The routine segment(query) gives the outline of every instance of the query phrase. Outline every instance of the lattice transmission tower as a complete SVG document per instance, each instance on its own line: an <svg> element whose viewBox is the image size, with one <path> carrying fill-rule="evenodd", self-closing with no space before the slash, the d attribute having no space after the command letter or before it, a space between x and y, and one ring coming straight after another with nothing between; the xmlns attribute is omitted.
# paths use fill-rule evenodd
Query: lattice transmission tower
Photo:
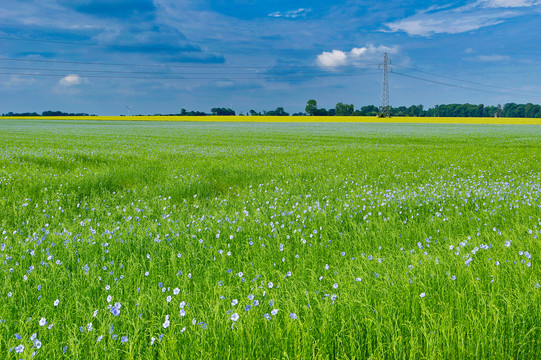
<svg viewBox="0 0 541 360"><path fill-rule="evenodd" d="M388 58L388 54L385 52L384 58L384 62L378 66L380 69L383 68L383 86L381 99L381 103L379 111L379 117L390 117L390 113L389 96L389 91L388 72L392 68L389 66L391 63L391 59Z"/></svg>

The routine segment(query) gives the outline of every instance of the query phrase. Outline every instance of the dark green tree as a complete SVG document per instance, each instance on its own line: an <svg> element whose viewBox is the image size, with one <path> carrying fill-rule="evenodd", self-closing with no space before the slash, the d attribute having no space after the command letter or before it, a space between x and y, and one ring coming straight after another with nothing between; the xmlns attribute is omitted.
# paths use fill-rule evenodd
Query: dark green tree
<svg viewBox="0 0 541 360"><path fill-rule="evenodd" d="M354 115L354 108L353 104L344 104L340 102L336 104L335 108L335 112L336 116L350 116Z"/></svg>
<svg viewBox="0 0 541 360"><path fill-rule="evenodd" d="M312 99L311 99L309 100L308 101L305 110L306 113L312 116L314 116L316 111L317 111L317 104L316 100Z"/></svg>

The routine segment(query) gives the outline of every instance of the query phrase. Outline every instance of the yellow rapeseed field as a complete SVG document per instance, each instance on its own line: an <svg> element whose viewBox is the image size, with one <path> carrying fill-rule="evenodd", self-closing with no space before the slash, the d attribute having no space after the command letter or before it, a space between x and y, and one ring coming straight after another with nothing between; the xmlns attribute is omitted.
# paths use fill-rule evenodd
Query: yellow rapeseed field
<svg viewBox="0 0 541 360"><path fill-rule="evenodd" d="M419 123L460 124L511 124L534 125L541 125L541 118L494 118L450 117L397 117L387 118L346 116L288 116L284 117L280 116L77 116L71 117L39 117L38 119L51 120L88 120L111 121L173 121L196 122L276 122L282 123L286 122L309 123ZM36 117L18 117L15 119L36 119ZM0 117L0 119L7 119L7 117Z"/></svg>

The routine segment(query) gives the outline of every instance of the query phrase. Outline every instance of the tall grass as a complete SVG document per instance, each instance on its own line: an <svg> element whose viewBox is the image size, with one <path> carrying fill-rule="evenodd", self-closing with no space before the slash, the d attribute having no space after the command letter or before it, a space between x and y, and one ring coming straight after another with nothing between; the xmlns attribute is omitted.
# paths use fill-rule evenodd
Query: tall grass
<svg viewBox="0 0 541 360"><path fill-rule="evenodd" d="M0 121L0 290L0 353L7 359L246 358L316 358L461 359L494 358L533 359L541 357L541 272L539 268L541 225L541 128L530 126L386 124L264 124L135 122L58 122L26 121Z"/></svg>

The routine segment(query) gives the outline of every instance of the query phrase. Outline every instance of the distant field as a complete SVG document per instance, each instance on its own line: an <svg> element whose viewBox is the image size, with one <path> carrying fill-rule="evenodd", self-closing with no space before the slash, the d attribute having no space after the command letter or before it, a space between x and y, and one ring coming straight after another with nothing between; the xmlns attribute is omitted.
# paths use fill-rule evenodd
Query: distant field
<svg viewBox="0 0 541 360"><path fill-rule="evenodd" d="M121 121L174 121L197 122L298 122L303 123L318 122L341 123L339 122L352 123L425 123L458 124L516 124L541 125L541 118L480 118L434 117L394 117L387 119L383 119L375 117L366 117L316 116L290 116L286 117L276 116L128 116L90 116L88 117L41 117L38 119L49 120L78 120ZM31 117L22 117L16 119L36 119ZM0 119L9 119L5 118L0 117Z"/></svg>
<svg viewBox="0 0 541 360"><path fill-rule="evenodd" d="M218 123L216 118L198 118L215 122L189 122L0 120L0 356L4 359L423 359L541 359L541 126L497 125L322 123Z"/></svg>

